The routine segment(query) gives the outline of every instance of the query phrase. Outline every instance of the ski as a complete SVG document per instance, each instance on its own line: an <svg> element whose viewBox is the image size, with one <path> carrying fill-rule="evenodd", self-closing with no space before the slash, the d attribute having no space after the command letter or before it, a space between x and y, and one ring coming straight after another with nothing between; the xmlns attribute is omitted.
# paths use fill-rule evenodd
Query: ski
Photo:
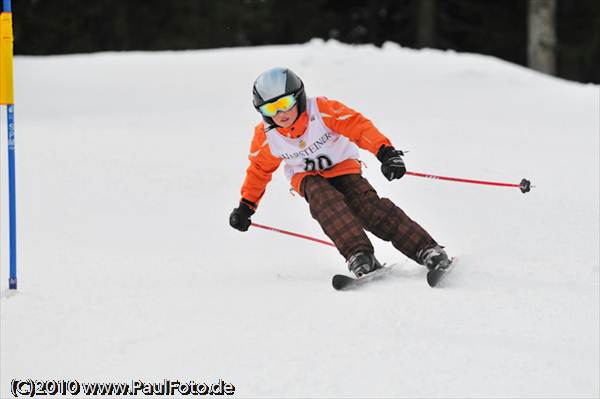
<svg viewBox="0 0 600 399"><path fill-rule="evenodd" d="M443 269L435 269L428 271L427 276L427 282L430 287L436 287L454 267L457 259L454 257L452 257L449 266Z"/></svg>
<svg viewBox="0 0 600 399"><path fill-rule="evenodd" d="M393 265L384 265L383 267L360 277L359 278L351 277L347 275L339 274L334 275L332 279L332 285L334 289L339 290L345 290L357 288L361 286L370 281L382 278L386 275L391 271Z"/></svg>
<svg viewBox="0 0 600 399"><path fill-rule="evenodd" d="M390 273L393 266L394 265L385 265L381 268L358 278L342 274L337 274L332 277L332 287L337 290L348 290L358 288L371 281L381 279ZM457 258L453 256L448 267L444 269L434 269L427 272L427 282L430 287L436 287L452 270L457 262Z"/></svg>

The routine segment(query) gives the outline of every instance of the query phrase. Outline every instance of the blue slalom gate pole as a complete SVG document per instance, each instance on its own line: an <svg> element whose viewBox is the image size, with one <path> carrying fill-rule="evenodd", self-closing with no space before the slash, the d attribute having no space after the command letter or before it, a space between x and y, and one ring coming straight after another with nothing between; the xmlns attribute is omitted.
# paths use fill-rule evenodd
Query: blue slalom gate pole
<svg viewBox="0 0 600 399"><path fill-rule="evenodd" d="M15 144L14 111L14 104L7 105L8 144L8 172L9 194L9 232L10 260L9 289L17 289L16 258L16 187L15 164Z"/></svg>
<svg viewBox="0 0 600 399"><path fill-rule="evenodd" d="M2 11L0 14L0 104L5 105L7 110L8 152L8 190L9 214L9 289L17 290L16 255L16 189L15 166L15 133L14 110L13 79L13 39L11 0L2 0Z"/></svg>

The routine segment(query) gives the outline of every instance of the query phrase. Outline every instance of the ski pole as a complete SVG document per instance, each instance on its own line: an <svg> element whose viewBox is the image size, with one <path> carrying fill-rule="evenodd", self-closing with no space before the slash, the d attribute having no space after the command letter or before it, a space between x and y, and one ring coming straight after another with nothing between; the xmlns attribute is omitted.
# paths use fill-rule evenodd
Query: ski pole
<svg viewBox="0 0 600 399"><path fill-rule="evenodd" d="M519 184L485 181L461 178L442 176L407 171L406 174L414 176L421 177L438 180L443 180L459 182L475 184L486 185L498 186L509 187L518 187L522 193L526 193L530 191L533 186L532 186L530 181L524 178L523 178Z"/></svg>
<svg viewBox="0 0 600 399"><path fill-rule="evenodd" d="M316 242L326 245L334 247L336 246L333 243L315 238L296 233L268 226L255 223L251 223L251 226L284 234L313 241Z"/></svg>

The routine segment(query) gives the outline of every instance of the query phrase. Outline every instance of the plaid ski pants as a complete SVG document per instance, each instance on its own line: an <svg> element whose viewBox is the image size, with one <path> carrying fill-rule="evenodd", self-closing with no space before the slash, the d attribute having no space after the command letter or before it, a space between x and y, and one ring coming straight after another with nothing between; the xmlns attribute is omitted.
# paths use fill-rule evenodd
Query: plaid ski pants
<svg viewBox="0 0 600 399"><path fill-rule="evenodd" d="M307 176L303 179L301 190L308 203L312 217L319 222L324 232L334 243L345 260L357 252L362 251L373 253L374 249L364 230L366 229L384 241L389 241L406 256L418 262L417 253L421 250L435 246L436 242L421 226L412 220L398 207L389 199L379 197L374 189L366 179L359 174L349 174L327 179L316 175Z"/></svg>

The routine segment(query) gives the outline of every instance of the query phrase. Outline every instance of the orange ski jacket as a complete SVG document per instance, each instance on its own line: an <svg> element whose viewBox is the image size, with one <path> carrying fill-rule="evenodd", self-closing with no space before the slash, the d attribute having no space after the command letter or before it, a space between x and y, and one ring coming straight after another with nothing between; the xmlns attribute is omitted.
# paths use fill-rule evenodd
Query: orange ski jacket
<svg viewBox="0 0 600 399"><path fill-rule="evenodd" d="M328 99L324 97L317 97L317 105L324 123L329 129L346 137L359 147L376 155L382 145L391 146L390 140L377 129L371 121L358 112L335 100ZM271 181L272 175L278 168L283 160L271 154L265 131L265 126L262 122L255 127L249 155L250 164L246 171L246 176L241 189L242 202L248 205L255 211L265 192L267 184ZM306 175L320 175L326 178L330 178L342 175L362 173L360 161L353 159L348 159L325 170L297 173L292 176L291 184L295 191L302 195L300 188L302 180ZM308 117L305 110L289 128L283 128L277 127L277 132L287 137L296 138L303 135L308 125Z"/></svg>

